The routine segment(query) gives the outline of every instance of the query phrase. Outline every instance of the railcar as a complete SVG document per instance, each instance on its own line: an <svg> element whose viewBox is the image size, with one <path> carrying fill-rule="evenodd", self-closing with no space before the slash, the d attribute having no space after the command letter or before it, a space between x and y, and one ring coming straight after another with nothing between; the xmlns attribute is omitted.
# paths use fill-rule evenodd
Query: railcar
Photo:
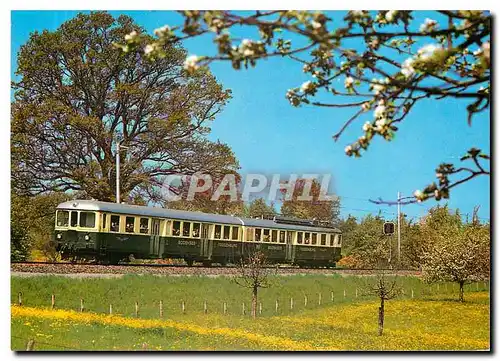
<svg viewBox="0 0 500 361"><path fill-rule="evenodd" d="M196 262L202 262L206 265L236 263L256 250L263 252L270 263L284 263L303 266L333 266L340 258L342 235L338 229L319 224L315 222L275 216L271 219L257 219L205 213L86 200L74 200L59 204L56 211L56 220L54 238L56 248L64 258L77 258L94 259L100 262L115 264L132 256L139 259L158 258L184 259L189 266Z"/></svg>

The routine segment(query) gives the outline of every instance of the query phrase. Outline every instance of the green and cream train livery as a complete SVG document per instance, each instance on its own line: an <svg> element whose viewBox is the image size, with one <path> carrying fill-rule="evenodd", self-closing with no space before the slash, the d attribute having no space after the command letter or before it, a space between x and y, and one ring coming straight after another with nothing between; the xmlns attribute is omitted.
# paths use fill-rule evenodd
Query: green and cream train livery
<svg viewBox="0 0 500 361"><path fill-rule="evenodd" d="M313 267L333 267L341 256L342 235L339 230L326 224L313 221L278 216L268 219L242 217L113 203L90 200L75 200L62 203L57 207L54 239L57 249L64 259L84 259L113 264L132 258L141 259L161 258L182 259L189 265L200 261L206 266L216 263L223 265L230 263L238 263L244 258L257 250L265 254L267 262Z"/></svg>

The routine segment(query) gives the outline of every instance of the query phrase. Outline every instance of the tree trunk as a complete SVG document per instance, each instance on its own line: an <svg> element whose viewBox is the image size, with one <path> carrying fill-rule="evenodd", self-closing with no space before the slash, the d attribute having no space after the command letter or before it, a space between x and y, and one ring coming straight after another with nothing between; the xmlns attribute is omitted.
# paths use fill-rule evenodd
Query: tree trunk
<svg viewBox="0 0 500 361"><path fill-rule="evenodd" d="M253 288L252 303L252 316L255 320L256 317L257 311L257 303L258 287L254 286Z"/></svg>
<svg viewBox="0 0 500 361"><path fill-rule="evenodd" d="M464 281L460 281L459 284L459 300L460 302L464 302Z"/></svg>
<svg viewBox="0 0 500 361"><path fill-rule="evenodd" d="M381 298L381 301L379 309L378 328L378 336L382 336L383 332L384 322L384 298Z"/></svg>

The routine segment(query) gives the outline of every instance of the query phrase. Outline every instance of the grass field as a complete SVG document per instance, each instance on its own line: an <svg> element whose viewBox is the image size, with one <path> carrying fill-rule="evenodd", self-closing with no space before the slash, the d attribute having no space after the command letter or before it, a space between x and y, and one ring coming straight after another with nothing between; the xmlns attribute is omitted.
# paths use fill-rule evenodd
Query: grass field
<svg viewBox="0 0 500 361"><path fill-rule="evenodd" d="M398 281L405 290L405 296L387 303L385 336L377 337L377 300L362 293L370 277L310 276L276 277L273 281L274 287L261 291L262 313L255 322L248 314L242 316L242 303L245 302L248 311L250 297L248 290L240 288L228 278L131 276L115 279L72 279L51 276L47 277L25 278L12 277L12 304L17 303L17 292L23 292L23 307L12 306L12 350L25 349L28 339L35 339L35 350L285 350L478 350L489 349L489 297L482 284L468 286L465 303L456 302L456 289L442 284L438 290L436 285L430 287L414 277L400 277ZM51 294L56 294L56 310L49 309ZM164 318L159 318L158 303L161 298L164 306ZM136 300L140 306L138 319L134 317ZM79 312L80 298L84 299L85 312ZM180 304L183 300L186 306L186 314L182 313ZM227 315L222 314L223 301L227 304ZM207 304L207 315L202 311L205 300ZM113 308L113 315L108 315L110 302ZM290 298L294 299L293 309L290 309ZM278 314L275 309L276 298L279 304ZM308 298L306 306L304 296Z"/></svg>

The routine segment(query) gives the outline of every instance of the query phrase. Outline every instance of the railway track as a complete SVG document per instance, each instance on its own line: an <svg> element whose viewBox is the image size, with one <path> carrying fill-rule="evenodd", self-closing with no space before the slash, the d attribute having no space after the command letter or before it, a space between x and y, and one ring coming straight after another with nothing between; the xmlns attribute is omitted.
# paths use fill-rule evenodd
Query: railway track
<svg viewBox="0 0 500 361"><path fill-rule="evenodd" d="M148 274L171 275L234 275L238 274L238 266L234 265L230 265L222 267L213 266L207 267L200 265L189 266L182 264L136 264L102 265L96 264L36 262L13 262L11 265L11 272L20 273L62 274L80 273L91 274ZM419 275L420 271L412 270L369 269L300 268L296 266L279 265L281 266L270 266L269 269L275 270L276 274L331 274L374 275L382 271L389 274L406 275Z"/></svg>

